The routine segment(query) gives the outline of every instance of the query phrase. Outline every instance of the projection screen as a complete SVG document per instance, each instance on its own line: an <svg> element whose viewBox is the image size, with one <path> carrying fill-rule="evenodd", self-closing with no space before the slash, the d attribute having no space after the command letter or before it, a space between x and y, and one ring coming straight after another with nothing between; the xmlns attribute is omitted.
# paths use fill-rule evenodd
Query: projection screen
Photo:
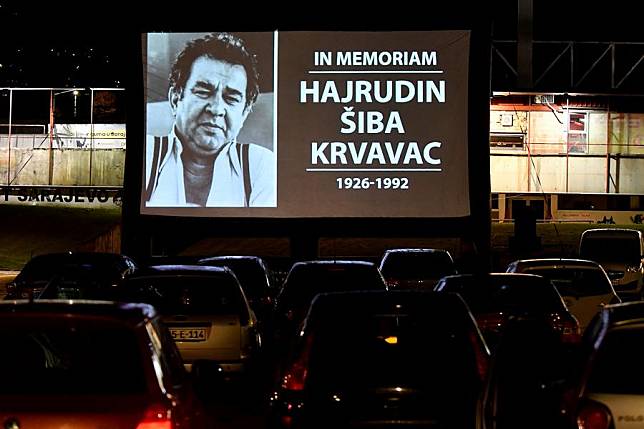
<svg viewBox="0 0 644 429"><path fill-rule="evenodd" d="M156 215L243 218L451 218L469 216L468 141L468 87L470 30L378 32L146 33L142 35L145 79L144 98L146 125L145 154L142 168L141 215Z"/></svg>

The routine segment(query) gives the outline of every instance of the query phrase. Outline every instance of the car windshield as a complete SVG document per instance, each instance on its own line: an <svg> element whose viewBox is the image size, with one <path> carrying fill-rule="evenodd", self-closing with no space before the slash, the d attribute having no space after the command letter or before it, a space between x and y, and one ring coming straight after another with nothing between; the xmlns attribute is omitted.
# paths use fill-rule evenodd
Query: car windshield
<svg viewBox="0 0 644 429"><path fill-rule="evenodd" d="M3 350L0 354L0 366L5 370L0 380L0 394L133 394L146 392L146 384L139 345L133 331L120 327L96 327L82 323L75 323L62 326L43 323L42 326L23 327L15 323L11 328L0 328L0 336Z"/></svg>
<svg viewBox="0 0 644 429"><path fill-rule="evenodd" d="M385 278L410 279L423 279L428 278L433 279L437 279L447 275L455 274L454 263L446 252L392 252L387 255L382 265L382 273Z"/></svg>
<svg viewBox="0 0 644 429"><path fill-rule="evenodd" d="M550 279L562 296L574 296L578 297L600 295L612 294L613 292L610 282L601 270L589 268L558 268L554 269L548 268L530 268L522 271L526 273L540 275Z"/></svg>
<svg viewBox="0 0 644 429"><path fill-rule="evenodd" d="M598 352L588 383L588 391L598 393L629 394L644 395L644 372L637 370L644 359L644 330L641 326L637 329L624 328L611 331L607 334ZM634 370L621 371L620 368L624 369L628 368Z"/></svg>
<svg viewBox="0 0 644 429"><path fill-rule="evenodd" d="M151 276L149 277L132 278L125 282L122 288L122 300L133 302L142 302L152 304L163 314L208 314L217 315L231 314L238 315L246 313L241 292L238 284L230 276Z"/></svg>
<svg viewBox="0 0 644 429"><path fill-rule="evenodd" d="M474 278L451 279L441 289L446 292L454 292L460 294L474 314L493 312L535 312L539 313L564 310L564 307L560 296L550 282L536 277L532 278L518 279L503 278L495 279L480 279Z"/></svg>
<svg viewBox="0 0 644 429"><path fill-rule="evenodd" d="M376 387L403 386L423 388L430 387L437 392L444 393L473 386L476 382L476 362L471 339L466 325L460 321L425 315L419 317L405 313L378 314L366 315L361 312L360 316L331 320L327 318L311 331L314 343L311 355L310 383L332 388L356 385Z"/></svg>
<svg viewBox="0 0 644 429"><path fill-rule="evenodd" d="M635 235L631 237L589 238L587 237L582 240L580 252L582 258L600 262L615 262L630 263L638 266L640 259L640 244L638 236Z"/></svg>

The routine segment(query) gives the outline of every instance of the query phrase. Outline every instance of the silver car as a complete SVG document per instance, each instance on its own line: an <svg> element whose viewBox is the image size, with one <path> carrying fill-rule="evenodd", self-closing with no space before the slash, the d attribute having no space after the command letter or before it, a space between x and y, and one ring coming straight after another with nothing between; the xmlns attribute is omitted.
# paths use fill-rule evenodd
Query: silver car
<svg viewBox="0 0 644 429"><path fill-rule="evenodd" d="M186 265L161 265L144 268L124 282L121 288L120 299L132 302L144 302L154 305L162 315L162 321L168 328L176 343L187 368L190 369L193 362L200 360L214 361L227 373L244 373L252 364L261 345L261 339L257 329L257 320L236 277L228 268Z"/></svg>

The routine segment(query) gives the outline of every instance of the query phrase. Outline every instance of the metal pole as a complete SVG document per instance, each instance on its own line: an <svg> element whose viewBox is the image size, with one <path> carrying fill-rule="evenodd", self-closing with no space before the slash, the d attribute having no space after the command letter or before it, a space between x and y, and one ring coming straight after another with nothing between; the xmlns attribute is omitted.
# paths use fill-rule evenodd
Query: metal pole
<svg viewBox="0 0 644 429"><path fill-rule="evenodd" d="M54 102L55 98L53 89L50 92L50 119L49 142L49 165L48 184L52 186L53 180L53 143L54 121Z"/></svg>
<svg viewBox="0 0 644 429"><path fill-rule="evenodd" d="M7 188L5 192L5 201L8 201L9 188L8 188L11 184L10 174L11 170L11 142L12 120L12 105L13 89L9 89L9 117L8 140L8 153L7 176Z"/></svg>
<svg viewBox="0 0 644 429"><path fill-rule="evenodd" d="M94 94L94 90L95 89L91 88L91 93L90 128L90 147L89 170L89 185L92 186L92 165L93 161L94 141L94 127L93 116Z"/></svg>

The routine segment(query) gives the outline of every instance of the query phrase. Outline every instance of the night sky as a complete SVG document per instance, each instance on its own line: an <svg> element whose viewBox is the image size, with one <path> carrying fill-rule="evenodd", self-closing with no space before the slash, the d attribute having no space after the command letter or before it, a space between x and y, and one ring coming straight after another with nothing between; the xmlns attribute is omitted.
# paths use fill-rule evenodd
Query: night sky
<svg viewBox="0 0 644 429"><path fill-rule="evenodd" d="M274 7L249 5L240 10L237 3L215 3L183 1L175 4L156 2L129 2L118 0L107 2L52 2L46 3L23 0L0 0L0 87L125 87L139 68L138 34L147 31L226 31L309 30L429 30L434 22L448 21L450 15L459 16L465 11L473 16L491 15L493 39L517 39L517 0L497 0L489 2L486 10L473 10L471 2L450 2L451 6L438 6L429 1L421 14L418 4L397 3L397 9L354 4L347 10L347 2L316 4L284 12ZM534 40L587 40L644 42L644 33L641 29L641 13L635 10L638 1L617 0L592 3L577 1L534 0Z"/></svg>

